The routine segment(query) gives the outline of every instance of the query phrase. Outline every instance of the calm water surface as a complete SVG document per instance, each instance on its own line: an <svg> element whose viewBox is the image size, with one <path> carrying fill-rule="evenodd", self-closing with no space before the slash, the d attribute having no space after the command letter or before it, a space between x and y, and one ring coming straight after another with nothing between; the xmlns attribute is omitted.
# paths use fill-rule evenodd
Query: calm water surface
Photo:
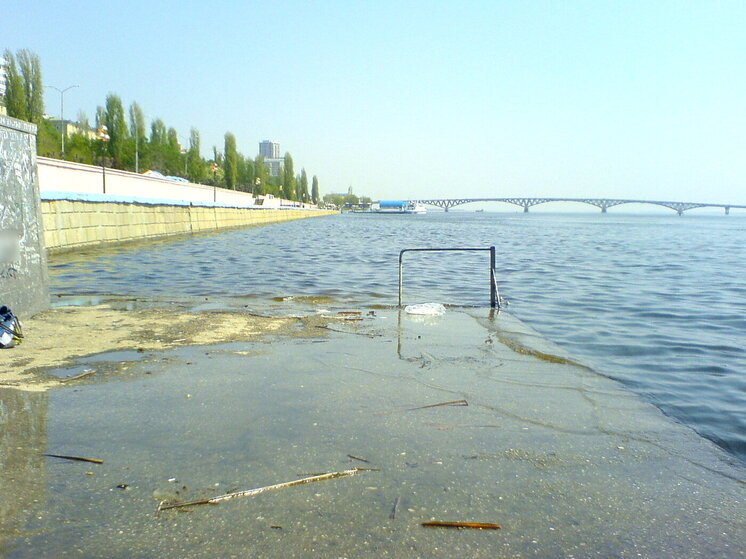
<svg viewBox="0 0 746 559"><path fill-rule="evenodd" d="M496 245L501 294L510 304L509 311L567 349L570 354L645 396L666 412L742 459L746 459L746 218L742 216L653 216L513 214L453 212L411 216L344 215L123 248L99 250L52 258L49 267L55 295L91 294L177 298L191 297L232 298L253 307L274 297L324 296L331 306L396 305L398 252L403 248ZM408 255L405 260L405 303L437 301L462 306L487 304L489 296L486 253L462 254Z"/></svg>

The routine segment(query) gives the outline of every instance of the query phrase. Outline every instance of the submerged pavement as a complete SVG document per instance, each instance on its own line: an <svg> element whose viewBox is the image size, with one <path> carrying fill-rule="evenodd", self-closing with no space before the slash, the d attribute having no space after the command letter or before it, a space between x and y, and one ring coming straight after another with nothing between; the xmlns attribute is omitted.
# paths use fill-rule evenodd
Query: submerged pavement
<svg viewBox="0 0 746 559"><path fill-rule="evenodd" d="M138 355L104 354L78 361L79 367L115 361L118 367L41 394L0 388L3 415L14 428L3 433L0 479L5 505L0 505L0 557L455 557L742 557L746 548L745 469L708 440L668 418L617 383L573 361L513 317L483 309L451 310L441 317L412 317L391 309L364 310L349 322L312 324L319 336L294 337L291 327L261 340L149 350ZM159 503L197 499L294 480L301 476L356 468L370 468L351 477L328 480L225 502L156 512ZM496 522L500 530L426 528L423 521ZM100 458L103 465L43 457L44 453Z"/></svg>

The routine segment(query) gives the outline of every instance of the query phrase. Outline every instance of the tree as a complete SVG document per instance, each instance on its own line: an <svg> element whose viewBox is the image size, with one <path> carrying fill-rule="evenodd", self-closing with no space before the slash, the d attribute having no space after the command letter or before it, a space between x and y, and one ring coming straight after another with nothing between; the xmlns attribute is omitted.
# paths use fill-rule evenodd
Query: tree
<svg viewBox="0 0 746 559"><path fill-rule="evenodd" d="M114 166L118 168L122 168L123 158L126 140L129 134L122 102L118 95L111 93L106 96L105 111L105 117L104 124L107 126L110 139L107 146L109 155L112 157Z"/></svg>
<svg viewBox="0 0 746 559"><path fill-rule="evenodd" d="M204 161L200 154L200 132L195 128L191 128L190 133L190 142L189 149L187 153L187 177L191 182L200 183L205 177L206 171Z"/></svg>
<svg viewBox="0 0 746 559"><path fill-rule="evenodd" d="M41 123L44 111L43 92L43 87L39 57L35 54L28 50L24 49L17 52L18 65L22 76L23 88L27 113L27 120L38 125Z"/></svg>
<svg viewBox="0 0 746 559"><path fill-rule="evenodd" d="M132 102L129 109L130 127L130 133L133 137L146 138L146 126L144 113L138 102Z"/></svg>
<svg viewBox="0 0 746 559"><path fill-rule="evenodd" d="M182 160L182 152L177 131L173 127L169 127L167 131L166 164L166 173L169 175L181 176L185 174L185 167L186 159Z"/></svg>
<svg viewBox="0 0 746 559"><path fill-rule="evenodd" d="M312 201L315 205L319 203L319 193L318 180L316 176L314 175L312 179L312 184L311 197Z"/></svg>
<svg viewBox="0 0 746 559"><path fill-rule="evenodd" d="M224 137L225 141L224 148L224 167L226 183L227 188L236 190L237 181L238 157L236 147L236 138L232 133L227 132Z"/></svg>
<svg viewBox="0 0 746 559"><path fill-rule="evenodd" d="M244 191L249 192L253 191L254 181L254 163L250 158L246 158L243 154L239 153L237 159L238 163L237 168L237 181L238 189Z"/></svg>
<svg viewBox="0 0 746 559"><path fill-rule="evenodd" d="M264 157L261 155L257 155L254 161L254 172L255 176L254 181L254 193L258 195L267 193L268 179L268 169L264 162Z"/></svg>
<svg viewBox="0 0 746 559"><path fill-rule="evenodd" d="M8 49L4 53L4 57L6 61L6 89L4 102L8 116L27 121L29 120L28 106L24 91L23 79L19 71L13 54Z"/></svg>
<svg viewBox="0 0 746 559"><path fill-rule="evenodd" d="M147 156L146 161L149 168L165 172L166 170L167 134L167 129L164 123L161 119L157 118L151 122L150 131L150 137L147 146Z"/></svg>
<svg viewBox="0 0 746 559"><path fill-rule="evenodd" d="M66 149L65 158L70 161L74 161L89 164L94 164L95 145L96 141L89 138L84 134L77 133L71 135L66 142Z"/></svg>
<svg viewBox="0 0 746 559"><path fill-rule="evenodd" d="M46 119L39 124L37 131L37 154L48 157L60 158L60 151L61 135L53 123Z"/></svg>
<svg viewBox="0 0 746 559"><path fill-rule="evenodd" d="M77 126L84 132L90 129L90 123L87 115L85 111L79 109L77 117Z"/></svg>
<svg viewBox="0 0 746 559"><path fill-rule="evenodd" d="M103 106L98 105L96 109L96 113L95 122L97 129L106 124L106 112Z"/></svg>
<svg viewBox="0 0 746 559"><path fill-rule="evenodd" d="M297 189L299 195L298 199L303 202L308 202L310 198L308 190L308 181L306 172L304 167L301 172L300 179Z"/></svg>
<svg viewBox="0 0 746 559"><path fill-rule="evenodd" d="M162 146L166 144L167 140L167 131L166 127L164 123L161 119L157 118L151 123L150 143L156 146Z"/></svg>
<svg viewBox="0 0 746 559"><path fill-rule="evenodd" d="M284 161L282 173L282 181L283 195L289 199L295 200L295 179L293 167L293 159L289 152L284 155Z"/></svg>
<svg viewBox="0 0 746 559"><path fill-rule="evenodd" d="M139 172L140 154L140 144L146 140L146 127L144 113L142 109L137 102L133 102L130 106L129 110L130 126L130 133L134 141L134 154L135 158L134 167L135 172Z"/></svg>

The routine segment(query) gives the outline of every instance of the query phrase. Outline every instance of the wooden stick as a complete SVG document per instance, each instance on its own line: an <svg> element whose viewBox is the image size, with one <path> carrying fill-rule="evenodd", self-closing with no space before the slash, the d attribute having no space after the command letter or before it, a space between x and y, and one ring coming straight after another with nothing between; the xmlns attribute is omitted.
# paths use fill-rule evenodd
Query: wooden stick
<svg viewBox="0 0 746 559"><path fill-rule="evenodd" d="M209 504L216 504L228 500L240 497L254 496L268 491L287 488L306 484L319 481L352 476L361 471L370 471L373 469L361 468L354 468L354 469L328 473L263 487L230 493L210 498L190 501L186 502L178 502L159 505L158 510L163 510L194 505Z"/></svg>
<svg viewBox="0 0 746 559"><path fill-rule="evenodd" d="M426 527L449 528L464 529L485 529L496 530L500 529L500 525L491 523L463 522L453 521L455 522L443 521L430 521L428 522L423 522L421 526Z"/></svg>
<svg viewBox="0 0 746 559"><path fill-rule="evenodd" d="M360 457L349 454L347 454L348 457L352 459L360 461L366 463L370 463L370 461Z"/></svg>
<svg viewBox="0 0 746 559"><path fill-rule="evenodd" d="M468 402L464 399L460 399L462 400L457 400L444 402L433 404L412 408L407 409L406 411L413 411L417 410L430 408L444 406L468 406Z"/></svg>
<svg viewBox="0 0 746 559"><path fill-rule="evenodd" d="M103 460L99 459L81 457L65 455L48 454L44 453L41 455L45 456L52 457L69 460L76 461L88 462L98 464L103 464L104 462Z"/></svg>
<svg viewBox="0 0 746 559"><path fill-rule="evenodd" d="M460 399L462 400L457 400L444 402L411 408L407 408L403 409L388 411L376 413L372 415L385 415L397 413L401 413L407 411L413 411L437 407L448 406L468 406L468 402L464 399Z"/></svg>
<svg viewBox="0 0 746 559"><path fill-rule="evenodd" d="M400 496L397 496L394 503L393 507L389 515L389 518L393 520L394 518L395 520L400 500Z"/></svg>
<svg viewBox="0 0 746 559"><path fill-rule="evenodd" d="M96 370L90 370L71 377L60 379L60 382L64 382L63 383L76 380L92 375L96 373Z"/></svg>

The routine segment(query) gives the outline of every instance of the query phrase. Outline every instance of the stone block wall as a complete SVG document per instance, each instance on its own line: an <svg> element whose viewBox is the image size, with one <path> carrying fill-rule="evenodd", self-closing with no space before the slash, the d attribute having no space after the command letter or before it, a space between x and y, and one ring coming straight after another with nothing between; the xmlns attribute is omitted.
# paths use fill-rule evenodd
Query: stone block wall
<svg viewBox="0 0 746 559"><path fill-rule="evenodd" d="M321 210L299 210L293 209L273 210L183 205L152 204L58 199L42 201L42 208L46 248L51 252L62 252L87 247L141 240L277 223L292 220L330 215L337 212Z"/></svg>

